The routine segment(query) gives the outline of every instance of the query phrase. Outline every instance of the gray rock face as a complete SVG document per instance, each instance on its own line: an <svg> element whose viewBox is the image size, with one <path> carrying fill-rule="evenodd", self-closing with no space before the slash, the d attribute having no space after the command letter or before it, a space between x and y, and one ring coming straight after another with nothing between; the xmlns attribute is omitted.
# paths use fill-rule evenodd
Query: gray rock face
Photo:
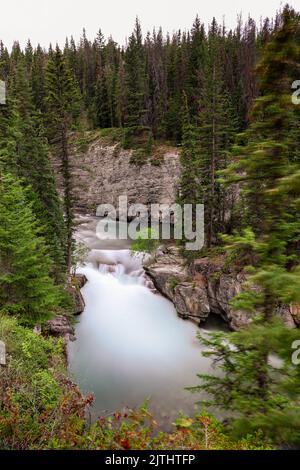
<svg viewBox="0 0 300 470"><path fill-rule="evenodd" d="M233 309L229 302L241 291L246 275L242 272L237 273L233 271L224 272L222 260L203 258L196 260L191 266L187 267L175 247L169 248L161 249L145 264L145 270L148 276L152 279L157 290L173 302L179 316L201 323L207 319L210 313L218 314L226 321L232 330L237 330L250 323L251 317L248 312ZM295 307L293 314L288 307L283 307L278 311L288 328L296 328Z"/></svg>
<svg viewBox="0 0 300 470"><path fill-rule="evenodd" d="M153 165L149 162L142 165L136 165L130 162L131 151L121 149L117 146L103 146L99 140L90 145L88 150L84 154L74 153L71 160L75 201L78 211L95 214L96 208L101 204L111 204L117 208L119 196L127 195L129 204L139 203L147 205L152 203L171 204L176 200L177 185L180 174L180 162L179 153L176 149L165 152L162 162L159 166Z"/></svg>
<svg viewBox="0 0 300 470"><path fill-rule="evenodd" d="M61 337L65 339L66 344L68 340L73 341L76 339L74 334L75 332L70 319L66 316L62 315L59 315L54 318L48 321L44 329L46 334L56 337ZM86 284L87 280L86 276L81 274L76 274L72 279L67 288L67 290L73 298L74 306L74 314L77 315L81 314L85 308L85 303L82 295L80 289ZM34 330L37 334L42 334L42 329L38 324Z"/></svg>
<svg viewBox="0 0 300 470"><path fill-rule="evenodd" d="M85 275L79 273L75 275L76 280L79 288L82 289L85 285L87 283L87 279Z"/></svg>
<svg viewBox="0 0 300 470"><path fill-rule="evenodd" d="M85 303L82 295L80 290L76 288L73 291L72 295L74 300L75 309L74 313L75 315L79 315L84 312L85 307Z"/></svg>
<svg viewBox="0 0 300 470"><path fill-rule="evenodd" d="M63 337L66 339L74 340L74 330L70 323L70 322L65 316L61 315L60 315L47 322L46 329L47 327L47 332L50 336L59 337Z"/></svg>
<svg viewBox="0 0 300 470"><path fill-rule="evenodd" d="M73 299L74 307L74 313L75 315L79 315L84 311L85 307L85 302L81 292L81 290L84 286L86 284L87 280L86 276L81 274L76 274L72 279L70 284L68 287L68 291Z"/></svg>
<svg viewBox="0 0 300 470"><path fill-rule="evenodd" d="M154 258L150 259L145 266L145 272L153 281L156 288L160 292L173 302L179 316L183 318L187 318L192 319L198 322L204 321L208 316L210 312L209 303L205 283L197 282L197 284L193 282L184 261L180 256L177 249L172 246L166 249L157 251Z"/></svg>

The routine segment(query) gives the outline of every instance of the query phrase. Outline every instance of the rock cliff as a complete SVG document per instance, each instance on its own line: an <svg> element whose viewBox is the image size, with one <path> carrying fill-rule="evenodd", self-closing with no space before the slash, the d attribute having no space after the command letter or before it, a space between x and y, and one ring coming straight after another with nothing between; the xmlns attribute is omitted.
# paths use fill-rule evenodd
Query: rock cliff
<svg viewBox="0 0 300 470"><path fill-rule="evenodd" d="M179 151L168 147L160 149L161 157L158 164L154 164L150 159L143 164L133 164L132 159L132 151L122 149L119 144L111 145L105 144L100 138L92 142L84 152L73 150L71 160L75 204L78 212L95 214L98 204L111 204L117 207L119 196L127 195L129 204L139 203L147 205L152 203L171 204L176 201L177 186L180 174L180 164ZM58 184L60 179L58 175Z"/></svg>
<svg viewBox="0 0 300 470"><path fill-rule="evenodd" d="M151 278L157 290L173 302L179 316L200 323L205 321L211 313L219 315L226 321L232 330L237 330L252 321L249 313L232 309L230 302L235 296L241 292L245 278L245 274L229 268L224 269L224 261L221 257L212 259L204 257L196 260L188 266L180 255L177 247L161 247L145 265L146 274ZM281 307L278 311L287 326L293 328L300 324L299 312L295 308Z"/></svg>

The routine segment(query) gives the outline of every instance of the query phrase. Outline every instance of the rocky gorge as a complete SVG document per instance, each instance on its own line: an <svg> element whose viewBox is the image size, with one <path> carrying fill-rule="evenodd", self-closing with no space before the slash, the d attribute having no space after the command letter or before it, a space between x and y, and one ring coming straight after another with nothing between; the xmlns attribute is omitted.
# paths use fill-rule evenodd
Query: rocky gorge
<svg viewBox="0 0 300 470"><path fill-rule="evenodd" d="M178 149L162 146L156 150L160 160L150 157L141 164L137 164L133 159L133 150L124 150L119 142L108 142L99 136L92 139L83 151L74 146L71 161L74 197L77 213L96 215L98 204L109 204L118 207L118 197L126 195L128 199L128 204L173 204L176 200L181 169L180 162L180 153ZM180 317L192 320L198 324L205 322L211 313L221 316L231 330L237 330L251 322L251 315L246 312L234 310L230 301L241 291L247 275L235 267L225 266L224 256L206 256L199 258L188 264L176 246L169 245L159 248L145 264L144 268L149 280L154 284L156 289L173 303ZM282 316L286 325L292 328L300 325L299 308L294 306L278 307L278 314ZM238 197L238 187L228 195L226 219L230 220L233 207ZM78 289L73 288L78 312L84 308Z"/></svg>

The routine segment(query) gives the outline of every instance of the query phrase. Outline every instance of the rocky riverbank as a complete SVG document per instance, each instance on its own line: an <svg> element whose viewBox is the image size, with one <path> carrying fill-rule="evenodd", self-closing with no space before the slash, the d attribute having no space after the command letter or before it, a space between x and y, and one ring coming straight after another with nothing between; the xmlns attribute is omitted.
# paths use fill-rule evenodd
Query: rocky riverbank
<svg viewBox="0 0 300 470"><path fill-rule="evenodd" d="M158 291L172 301L180 317L192 320L199 324L206 321L211 313L219 315L223 318L232 330L237 330L251 322L251 315L247 312L239 310L234 310L230 303L233 298L241 292L246 276L243 270L239 272L232 268L225 266L223 256L212 258L205 257L197 259L189 265L180 255L178 248L173 246L159 248L151 258L145 264L146 274L150 277ZM287 326L293 328L300 326L300 320L299 309L292 307L282 307L277 309Z"/></svg>
<svg viewBox="0 0 300 470"><path fill-rule="evenodd" d="M44 333L51 336L64 338L66 342L75 340L74 329L73 323L71 317L64 315L59 315L52 319L47 322L44 328ZM87 278L81 274L77 274L73 276L67 288L67 290L71 297L73 301L73 315L79 315L84 312L85 307L85 303L82 295L81 290L87 282Z"/></svg>

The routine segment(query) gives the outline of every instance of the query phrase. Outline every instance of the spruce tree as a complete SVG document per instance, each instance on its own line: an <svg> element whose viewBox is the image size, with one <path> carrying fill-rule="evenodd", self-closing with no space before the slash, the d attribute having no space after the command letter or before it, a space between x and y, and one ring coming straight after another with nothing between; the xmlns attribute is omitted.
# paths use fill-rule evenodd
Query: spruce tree
<svg viewBox="0 0 300 470"><path fill-rule="evenodd" d="M126 100L127 108L125 125L133 129L146 124L146 68L145 55L143 45L141 27L138 19L136 19L135 28L133 33L130 37L128 47L125 54L125 74L126 96Z"/></svg>
<svg viewBox="0 0 300 470"><path fill-rule="evenodd" d="M53 262L53 274L57 281L60 281L65 270L63 255L65 240L65 234L62 210L49 157L49 151L41 120L41 115L35 111L31 91L24 63L20 62L15 71L10 77L9 94L6 107L0 110L2 123L0 127L1 140L0 157L6 169L23 181L24 186L30 186L31 190L26 192L30 196L33 204L32 209L42 228L42 232L49 250L49 254Z"/></svg>
<svg viewBox="0 0 300 470"><path fill-rule="evenodd" d="M4 81L6 81L7 80L10 68L10 57L9 53L7 49L4 45L2 41L0 41L0 79Z"/></svg>
<svg viewBox="0 0 300 470"><path fill-rule="evenodd" d="M180 32L173 36L171 43L167 45L167 68L168 98L168 106L165 117L166 123L166 130L167 138L174 140L177 144L181 142L183 124L181 112L184 103L182 102L183 92L185 91L184 82L185 80L183 76L184 70L182 61L181 36Z"/></svg>
<svg viewBox="0 0 300 470"><path fill-rule="evenodd" d="M23 323L33 325L50 317L58 307L60 295L49 275L51 268L51 262L44 241L40 236L38 227L22 185L12 176L0 169L0 311L17 315Z"/></svg>
<svg viewBox="0 0 300 470"><path fill-rule="evenodd" d="M33 54L32 73L32 92L33 102L35 107L37 111L41 112L45 112L45 78L46 58L46 54L39 44Z"/></svg>
<svg viewBox="0 0 300 470"><path fill-rule="evenodd" d="M202 201L205 205L206 229L207 246L210 247L217 242L217 233L224 231L225 194L218 181L218 171L223 170L227 165L227 154L233 141L234 136L236 129L236 119L232 104L223 80L224 68L222 60L222 41L220 29L215 20L213 20L209 32L206 53L206 57L203 75L203 86L200 99L201 111L199 116L200 132L200 141L199 176L201 180Z"/></svg>
<svg viewBox="0 0 300 470"><path fill-rule="evenodd" d="M197 117L200 111L200 95L199 90L201 90L203 82L203 73L205 62L205 39L206 41L204 26L200 21L199 17L197 16L194 22L191 33L191 41L189 58L188 69L188 85L189 105L192 116Z"/></svg>
<svg viewBox="0 0 300 470"><path fill-rule="evenodd" d="M186 204L193 204L195 206L199 201L199 178L198 171L200 143L199 140L199 128L193 123L189 113L187 96L184 94L183 98L184 106L182 111L183 121L182 141L181 162L182 171L181 172L181 179L179 185L179 203L183 205Z"/></svg>
<svg viewBox="0 0 300 470"><path fill-rule="evenodd" d="M67 242L65 257L68 270L70 270L72 262L73 231L74 229L74 201L72 183L72 173L70 161L69 133L80 114L80 102L79 91L75 81L58 46L48 62L46 73L46 109L47 107L46 121L48 137L56 155L60 161L60 168L63 180L65 222L66 226Z"/></svg>
<svg viewBox="0 0 300 470"><path fill-rule="evenodd" d="M299 28L299 16L286 6L282 14L279 25L272 37L257 68L259 79L261 95L255 102L252 114L252 122L248 130L241 136L235 150L235 161L225 173L230 181L241 182L243 198L246 202L244 223L249 225L243 232L226 238L231 259L239 258L239 262L248 273L248 277L241 293L231 302L235 309L245 311L252 316L252 324L243 330L231 336L219 333L204 341L222 372L219 376L200 376L204 383L194 390L204 390L213 396L212 404L233 412L232 429L240 434L260 429L277 443L300 443L299 401L299 367L291 362L293 340L300 336L298 332L288 331L276 317L285 308L300 305L300 271L298 245L300 230L299 216L300 174L299 165L290 159L290 127L294 120L295 107L292 103L290 93L291 73L297 69L300 49L296 39ZM274 367L273 353L279 355L283 362Z"/></svg>

